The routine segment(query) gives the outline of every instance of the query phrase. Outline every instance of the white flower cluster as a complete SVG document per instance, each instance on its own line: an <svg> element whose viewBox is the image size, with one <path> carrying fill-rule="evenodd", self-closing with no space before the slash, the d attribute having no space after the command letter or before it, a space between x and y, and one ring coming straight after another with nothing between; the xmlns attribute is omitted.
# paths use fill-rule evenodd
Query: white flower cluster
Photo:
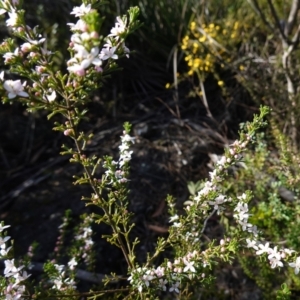
<svg viewBox="0 0 300 300"><path fill-rule="evenodd" d="M180 282L182 277L191 277L196 271L196 262L201 261L199 253L195 250L194 252L190 252L186 255L184 257L180 257L174 260L174 262L168 261L165 267L159 266L155 269L142 268L138 268L133 271L131 275L128 279L133 286L134 284L141 293L144 287L149 287L151 281L155 282L161 290L166 291L179 293ZM201 263L202 267L206 267L206 263ZM206 252L202 252L202 256L204 256Z"/></svg>
<svg viewBox="0 0 300 300"><path fill-rule="evenodd" d="M124 131L122 136L121 137L121 145L119 146L120 154L119 161L112 161L112 164L118 168L114 171L110 168L105 172L106 176L112 176L120 183L124 183L128 181L128 179L124 176L126 175L124 171L123 170L124 165L131 160L131 158L133 151L130 151L130 145L135 142L135 138L131 136ZM106 167L106 164L103 166ZM112 180L111 183L113 182Z"/></svg>
<svg viewBox="0 0 300 300"><path fill-rule="evenodd" d="M15 264L14 259L10 260L6 259L4 262L5 264L4 275L8 280L7 286L4 291L5 300L16 299L26 299L22 297L25 291L25 285L22 284L23 281L27 279L31 275L28 275L26 271L21 271L25 266L16 267ZM6 246L6 242L10 240L9 236L2 237L2 233L6 228L11 227L8 225L4 226L0 223L0 259L6 258L11 248Z"/></svg>
<svg viewBox="0 0 300 300"><path fill-rule="evenodd" d="M94 244L94 242L92 239L93 231L90 225L93 221L93 219L89 216L84 219L84 221L80 226L80 227L79 231L77 235L75 235L75 240L80 241L81 247L78 248L76 257L79 259L83 259L84 260L86 264L88 264L90 260L90 256L91 250ZM76 259L74 262L73 258L69 263L69 267L70 265L72 270L73 267L77 265Z"/></svg>
<svg viewBox="0 0 300 300"><path fill-rule="evenodd" d="M273 247L275 248L270 247L270 242L262 243L257 240L257 237L259 233L256 226L248 222L249 214L248 204L244 202L247 198L246 193L237 198L240 200L234 210L234 211L238 212L233 216L241 226L243 231L246 231L253 234L253 238L247 238L246 240L247 244L247 248L252 248L256 251L256 255L261 255L266 253L270 264L271 268L281 267L285 266L282 261L283 260L290 257L295 251L286 248L278 250L278 246ZM295 274L298 274L300 269L300 257L297 257L295 261L291 263L288 263L289 266L295 269Z"/></svg>
<svg viewBox="0 0 300 300"><path fill-rule="evenodd" d="M73 57L67 62L69 72L73 73L79 76L83 76L86 74L86 70L92 65L94 65L97 72L101 72L103 71L102 67L103 61L110 59L118 59L118 55L115 53L118 47L114 46L112 42L117 45L119 41L120 35L126 32L126 25L119 16L117 18L117 22L109 35L108 34L107 42L101 50L96 44L99 42L99 36L97 32L88 32L88 26L83 19L79 19L76 24L72 23L68 23L71 29L74 33L71 38L71 46L75 53ZM75 7L71 13L80 18L91 12L92 8L90 3L87 5L83 4L79 7ZM123 43L122 45L124 53L128 56L129 50Z"/></svg>
<svg viewBox="0 0 300 300"><path fill-rule="evenodd" d="M54 266L58 273L58 275L54 278L53 279L53 284L52 289L55 289L59 291L66 290L64 289L70 288L74 290L76 289L76 286L74 280L70 278L66 277L65 271L65 267L66 266L62 265L55 264Z"/></svg>
<svg viewBox="0 0 300 300"><path fill-rule="evenodd" d="M257 226L254 226L250 223L248 221L250 215L248 209L248 204L242 201L245 201L247 197L246 194L242 194L242 196L239 196L238 199L240 200L234 210L238 213L234 214L234 217L241 226L243 231L247 231L254 234L254 236L257 236L258 234Z"/></svg>
<svg viewBox="0 0 300 300"><path fill-rule="evenodd" d="M18 11L16 7L19 3L19 1L13 0L5 0L1 3L4 8L0 8L0 15L8 11L9 18L6 22L7 26L24 33L26 42L12 52L8 52L3 55L4 60L5 64L10 64L16 58L20 57L32 59L40 55L37 51L36 45L37 46L45 42L46 39L41 36L42 35L37 32L37 28L32 29L27 25L26 30L18 24ZM12 99L18 96L21 97L28 97L29 94L23 90L26 86L26 81L22 84L20 80L8 80L4 81L4 72L1 72L0 79L4 82L3 87L8 93L8 98ZM44 92L43 99L46 101L51 102L56 99L56 92L51 89ZM48 74L44 73L47 67L38 65L33 71L40 76L41 83ZM40 50L43 56L47 56L53 53L45 49L41 48ZM31 38L35 37L36 39Z"/></svg>
<svg viewBox="0 0 300 300"><path fill-rule="evenodd" d="M19 0L1 0L2 8L0 8L0 15L1 15L7 12L9 16L9 17L6 22L6 24L8 27L12 27L12 28L16 26L18 22L18 16L16 12L16 7L19 3Z"/></svg>

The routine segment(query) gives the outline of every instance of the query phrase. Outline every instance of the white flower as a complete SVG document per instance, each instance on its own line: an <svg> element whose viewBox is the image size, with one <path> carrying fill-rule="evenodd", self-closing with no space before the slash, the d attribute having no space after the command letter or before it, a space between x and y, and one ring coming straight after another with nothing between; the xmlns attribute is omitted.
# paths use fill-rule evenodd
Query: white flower
<svg viewBox="0 0 300 300"><path fill-rule="evenodd" d="M1 232L5 229L10 227L10 225L6 225L4 227L0 222L0 232ZM2 72L1 71L1 73L2 73ZM4 72L3 71L3 73L4 73ZM2 78L2 80L3 80L3 79Z"/></svg>
<svg viewBox="0 0 300 300"><path fill-rule="evenodd" d="M62 273L62 271L63 271L65 266L63 265L54 264L55 269L60 273Z"/></svg>
<svg viewBox="0 0 300 300"><path fill-rule="evenodd" d="M169 282L165 279L166 280L161 279L159 279L159 287L164 291L166 291L166 284Z"/></svg>
<svg viewBox="0 0 300 300"><path fill-rule="evenodd" d="M286 248L282 250L285 254L290 255L294 252L295 252L295 250L291 250L291 249Z"/></svg>
<svg viewBox="0 0 300 300"><path fill-rule="evenodd" d="M15 277L16 281L16 284L18 284L22 281L26 280L29 276L31 276L29 273L28 275L26 271L21 272L23 273L17 273Z"/></svg>
<svg viewBox="0 0 300 300"><path fill-rule="evenodd" d="M134 152L132 151L125 151L121 153L119 161L119 166L122 167L126 162L130 161L132 153Z"/></svg>
<svg viewBox="0 0 300 300"><path fill-rule="evenodd" d="M281 257L281 256L277 249L277 246L275 246L274 249L270 248L269 247L269 252L268 259L270 259L274 257L278 258L279 260Z"/></svg>
<svg viewBox="0 0 300 300"><path fill-rule="evenodd" d="M171 292L176 291L174 292L179 293L179 289L178 288L180 284L181 283L177 282L174 284L173 283L169 290Z"/></svg>
<svg viewBox="0 0 300 300"><path fill-rule="evenodd" d="M111 29L111 33L107 36L115 36L118 40L119 35L120 35L125 32L126 28L126 25L120 17L118 15L117 20L116 24L115 22L115 27Z"/></svg>
<svg viewBox="0 0 300 300"><path fill-rule="evenodd" d="M51 288L55 289L60 290L63 283L62 279L55 279L53 283L54 283L54 286Z"/></svg>
<svg viewBox="0 0 300 300"><path fill-rule="evenodd" d="M297 257L295 262L293 263L289 263L289 266L293 268L295 268L295 274L297 275L299 273L300 265L300 257Z"/></svg>
<svg viewBox="0 0 300 300"><path fill-rule="evenodd" d="M133 143L134 145L135 141L135 137L132 137L128 134L124 134L126 135L121 136L122 143L126 142L129 143Z"/></svg>
<svg viewBox="0 0 300 300"><path fill-rule="evenodd" d="M264 253L269 253L271 249L269 246L269 243L264 244L266 245L260 244L257 246L261 249L255 252L257 253L255 254L260 255Z"/></svg>
<svg viewBox="0 0 300 300"><path fill-rule="evenodd" d="M10 236L7 236L3 238L1 236L0 239L0 246L5 245L6 241L8 241L10 238Z"/></svg>
<svg viewBox="0 0 300 300"><path fill-rule="evenodd" d="M179 222L174 222L173 225L173 227L178 228L179 228L183 225Z"/></svg>
<svg viewBox="0 0 300 300"><path fill-rule="evenodd" d="M283 267L283 263L276 257L274 257L270 259L271 268L275 268L276 266L281 267Z"/></svg>
<svg viewBox="0 0 300 300"><path fill-rule="evenodd" d="M179 216L177 215L173 215L175 216L172 216L169 220L170 223L175 221L179 219Z"/></svg>
<svg viewBox="0 0 300 300"><path fill-rule="evenodd" d="M246 228L248 229L246 230L250 233L253 233L254 236L257 237L259 232L256 225L255 225L251 227Z"/></svg>
<svg viewBox="0 0 300 300"><path fill-rule="evenodd" d="M194 262L189 261L185 258L184 257L183 261L186 266L185 267L183 271L186 272L188 272L190 270L192 272L196 272L194 265L193 267L194 263Z"/></svg>
<svg viewBox="0 0 300 300"><path fill-rule="evenodd" d="M99 53L99 48L97 47L92 48L90 52L89 52L81 45L75 45L74 48L77 53L76 53L74 58L70 59L67 64L71 64L74 62L76 63L68 68L69 71L78 74L76 75L81 75L81 73L85 73L85 71L84 70L88 68L91 64L93 64L97 66L101 66L102 65L102 61L101 59L97 57Z"/></svg>
<svg viewBox="0 0 300 300"><path fill-rule="evenodd" d="M76 24L72 23L68 23L66 24L71 27L69 28L73 31L86 31L87 29L87 24L81 19L79 19Z"/></svg>
<svg viewBox="0 0 300 300"><path fill-rule="evenodd" d="M22 83L24 84L22 85L20 80L12 81L14 80L6 80L3 85L5 89L8 93L8 98L11 99L15 98L17 96L27 97L29 96L28 93L24 92L24 87L26 84L26 82Z"/></svg>
<svg viewBox="0 0 300 300"><path fill-rule="evenodd" d="M9 19L6 20L6 25L11 27L15 27L17 24L18 18L18 14L14 11L8 13L9 15Z"/></svg>
<svg viewBox="0 0 300 300"><path fill-rule="evenodd" d="M257 241L256 240L246 239L247 244L247 248L255 248L253 249L258 250L257 243Z"/></svg>
<svg viewBox="0 0 300 300"><path fill-rule="evenodd" d="M100 58L100 59L105 60L109 59L110 58L114 59L118 59L118 56L119 55L115 54L116 47L110 47L112 48L107 47L102 49L100 55L99 54Z"/></svg>
<svg viewBox="0 0 300 300"><path fill-rule="evenodd" d="M88 4L87 6L84 4L83 4L79 7L74 7L71 13L69 14L73 14L76 16L74 17L79 17L84 15L88 13L89 11L90 13L91 8L91 4Z"/></svg>
<svg viewBox="0 0 300 300"><path fill-rule="evenodd" d="M69 268L72 270L74 270L75 266L78 264L75 258L73 257L68 263Z"/></svg>
<svg viewBox="0 0 300 300"><path fill-rule="evenodd" d="M5 277L9 277L14 275L18 272L23 268L23 266L19 268L16 268L14 264L14 259L10 260L5 260L5 266L4 273Z"/></svg>
<svg viewBox="0 0 300 300"><path fill-rule="evenodd" d="M238 220L238 222L242 227L243 231L248 230L246 229L253 226L252 224L247 222L247 219L243 219L245 220Z"/></svg>
<svg viewBox="0 0 300 300"><path fill-rule="evenodd" d="M49 89L47 94L44 95L44 99L45 99L50 102L53 102L56 98L56 92L54 90L50 89Z"/></svg>
<svg viewBox="0 0 300 300"><path fill-rule="evenodd" d="M219 207L219 206L227 201L226 197L224 195L220 195L213 201L208 201L210 205L214 205L214 209L218 210L223 207Z"/></svg>
<svg viewBox="0 0 300 300"><path fill-rule="evenodd" d="M248 205L247 203L239 202L235 208L234 207L234 211L242 212L244 213L248 212Z"/></svg>
<svg viewBox="0 0 300 300"><path fill-rule="evenodd" d="M152 272L149 270L148 270L145 275L142 276L142 280L143 279L146 286L148 287L150 283L150 281L154 279L154 275L153 277L150 273Z"/></svg>
<svg viewBox="0 0 300 300"><path fill-rule="evenodd" d="M3 257L7 256L9 252L12 247L10 247L6 249L6 244L2 244L0 248L0 259L2 255L2 257Z"/></svg>

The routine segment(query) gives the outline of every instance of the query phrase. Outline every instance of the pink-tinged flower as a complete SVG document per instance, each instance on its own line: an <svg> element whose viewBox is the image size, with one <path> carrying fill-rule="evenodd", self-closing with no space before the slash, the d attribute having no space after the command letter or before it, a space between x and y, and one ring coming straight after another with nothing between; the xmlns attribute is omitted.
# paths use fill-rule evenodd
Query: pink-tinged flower
<svg viewBox="0 0 300 300"><path fill-rule="evenodd" d="M79 17L84 15L90 12L91 8L91 4L88 4L87 6L84 4L83 4L79 7L74 7L71 13L69 14L73 14L76 16L74 17Z"/></svg>
<svg viewBox="0 0 300 300"><path fill-rule="evenodd" d="M73 65L67 68L69 72L76 74L78 76L85 76L85 69L80 65L82 64L77 64Z"/></svg>
<svg viewBox="0 0 300 300"><path fill-rule="evenodd" d="M17 47L13 53L12 52L8 52L3 55L4 60L5 64L10 62L13 57L18 56L19 52L19 48Z"/></svg>
<svg viewBox="0 0 300 300"><path fill-rule="evenodd" d="M23 83L23 86L20 80L14 80L16 81L10 80L6 80L3 85L5 89L8 93L8 98L11 99L15 98L16 96L27 97L30 95L24 91L24 86L26 86L26 82Z"/></svg>
<svg viewBox="0 0 300 300"><path fill-rule="evenodd" d="M14 11L8 13L9 15L9 19L6 20L6 25L11 27L15 27L17 25L18 19L18 14Z"/></svg>
<svg viewBox="0 0 300 300"><path fill-rule="evenodd" d="M30 43L27 42L23 44L22 43L21 48L20 46L22 52L26 53L31 51L33 47L34 46Z"/></svg>
<svg viewBox="0 0 300 300"><path fill-rule="evenodd" d="M110 47L112 48L106 47L108 48L103 48L101 51L100 56L99 54L100 58L100 59L105 60L109 59L110 58L114 59L118 59L118 55L116 53L115 55L116 47Z"/></svg>

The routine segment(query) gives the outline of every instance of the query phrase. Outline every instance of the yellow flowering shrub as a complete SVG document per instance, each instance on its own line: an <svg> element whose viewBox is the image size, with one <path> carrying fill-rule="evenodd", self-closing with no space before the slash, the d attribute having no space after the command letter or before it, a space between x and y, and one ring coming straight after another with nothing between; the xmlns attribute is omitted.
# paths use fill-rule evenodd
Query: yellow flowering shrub
<svg viewBox="0 0 300 300"><path fill-rule="evenodd" d="M237 47L242 41L245 35L244 33L245 25L238 21L233 21L227 20L216 23L203 23L196 21L191 22L187 33L182 40L181 48L185 54L185 58L188 68L188 75L190 76L196 73L204 79L208 73L215 73L217 65L223 67L227 63L232 61L235 51L230 51ZM218 85L223 86L224 82L218 79Z"/></svg>

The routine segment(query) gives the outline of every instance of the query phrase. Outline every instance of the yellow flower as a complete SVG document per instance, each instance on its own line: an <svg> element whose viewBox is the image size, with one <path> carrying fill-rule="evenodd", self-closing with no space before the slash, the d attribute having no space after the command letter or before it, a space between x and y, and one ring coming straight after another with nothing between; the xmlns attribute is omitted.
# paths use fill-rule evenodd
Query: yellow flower
<svg viewBox="0 0 300 300"><path fill-rule="evenodd" d="M196 26L196 23L195 22L191 22L190 26L191 30L194 30Z"/></svg>
<svg viewBox="0 0 300 300"><path fill-rule="evenodd" d="M238 29L239 25L239 24L240 23L236 22L235 21L233 29L236 30Z"/></svg>
<svg viewBox="0 0 300 300"><path fill-rule="evenodd" d="M205 42L206 38L206 36L201 36L203 37L199 38L199 42Z"/></svg>
<svg viewBox="0 0 300 300"><path fill-rule="evenodd" d="M168 89L169 89L171 85L169 84L171 83L166 83L165 88Z"/></svg>
<svg viewBox="0 0 300 300"><path fill-rule="evenodd" d="M239 68L242 72L245 68L243 65L240 65Z"/></svg>
<svg viewBox="0 0 300 300"><path fill-rule="evenodd" d="M218 84L221 88L224 84L224 82L220 80L219 82L218 80Z"/></svg>

